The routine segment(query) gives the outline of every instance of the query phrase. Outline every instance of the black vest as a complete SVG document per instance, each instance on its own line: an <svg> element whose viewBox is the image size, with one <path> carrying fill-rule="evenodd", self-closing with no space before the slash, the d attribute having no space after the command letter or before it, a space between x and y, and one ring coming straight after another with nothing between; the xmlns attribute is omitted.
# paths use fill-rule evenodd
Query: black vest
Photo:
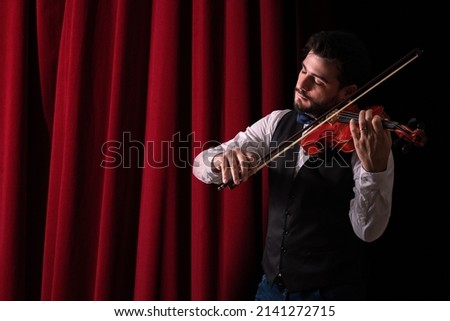
<svg viewBox="0 0 450 321"><path fill-rule="evenodd" d="M353 189L354 185L351 163L351 153L341 153L329 147L321 154L310 158L295 176L295 166L300 146L296 146L274 160L269 166L270 201L269 206L268 228L263 259L263 269L270 283L280 272L287 288L293 292L306 289L359 281L361 277L363 258L362 248L365 243L354 234L349 217L349 204L354 195ZM285 141L302 127L296 121L296 111L293 110L285 115L280 121L272 138L272 144L278 144Z"/></svg>

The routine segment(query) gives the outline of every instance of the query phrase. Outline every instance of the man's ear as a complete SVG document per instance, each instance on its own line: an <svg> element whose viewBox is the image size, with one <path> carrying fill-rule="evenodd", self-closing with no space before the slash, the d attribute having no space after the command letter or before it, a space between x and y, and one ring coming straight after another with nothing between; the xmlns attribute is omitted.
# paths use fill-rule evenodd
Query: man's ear
<svg viewBox="0 0 450 321"><path fill-rule="evenodd" d="M342 94L343 92L344 98L344 99L347 98L355 92L357 91L358 87L354 84L346 86L345 87L341 89Z"/></svg>

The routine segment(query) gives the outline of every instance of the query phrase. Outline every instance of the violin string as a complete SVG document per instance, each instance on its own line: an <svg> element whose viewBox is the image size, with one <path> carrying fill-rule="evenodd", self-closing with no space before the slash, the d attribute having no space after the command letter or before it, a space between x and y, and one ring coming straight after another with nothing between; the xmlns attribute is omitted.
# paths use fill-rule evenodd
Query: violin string
<svg viewBox="0 0 450 321"><path fill-rule="evenodd" d="M355 119L357 122L359 114L358 113L350 112L342 112L339 117L340 120L343 121L349 122L351 119ZM401 125L396 122L391 121L386 119L383 119L384 126L385 125L389 125L388 129L396 129L400 130L405 131L405 130L404 126ZM408 132L410 131L409 129Z"/></svg>

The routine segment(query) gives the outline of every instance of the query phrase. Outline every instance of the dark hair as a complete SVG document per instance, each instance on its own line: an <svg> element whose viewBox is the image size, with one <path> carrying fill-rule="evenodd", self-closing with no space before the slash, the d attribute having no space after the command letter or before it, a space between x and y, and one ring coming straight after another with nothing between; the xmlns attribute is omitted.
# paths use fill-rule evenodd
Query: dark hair
<svg viewBox="0 0 450 321"><path fill-rule="evenodd" d="M359 88L367 82L370 71L370 59L366 45L362 41L357 35L346 31L333 30L331 31L321 31L314 34L308 39L303 51L303 60L311 50L318 56L337 63L339 74L338 79L342 86L356 84Z"/></svg>

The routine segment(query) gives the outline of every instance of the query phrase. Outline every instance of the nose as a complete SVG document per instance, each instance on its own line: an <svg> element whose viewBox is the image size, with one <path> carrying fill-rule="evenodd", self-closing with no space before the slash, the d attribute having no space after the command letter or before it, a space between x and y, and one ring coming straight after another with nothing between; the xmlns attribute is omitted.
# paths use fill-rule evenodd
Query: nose
<svg viewBox="0 0 450 321"><path fill-rule="evenodd" d="M297 84L297 88L307 91L311 89L312 79L310 76L300 73L298 77Z"/></svg>

